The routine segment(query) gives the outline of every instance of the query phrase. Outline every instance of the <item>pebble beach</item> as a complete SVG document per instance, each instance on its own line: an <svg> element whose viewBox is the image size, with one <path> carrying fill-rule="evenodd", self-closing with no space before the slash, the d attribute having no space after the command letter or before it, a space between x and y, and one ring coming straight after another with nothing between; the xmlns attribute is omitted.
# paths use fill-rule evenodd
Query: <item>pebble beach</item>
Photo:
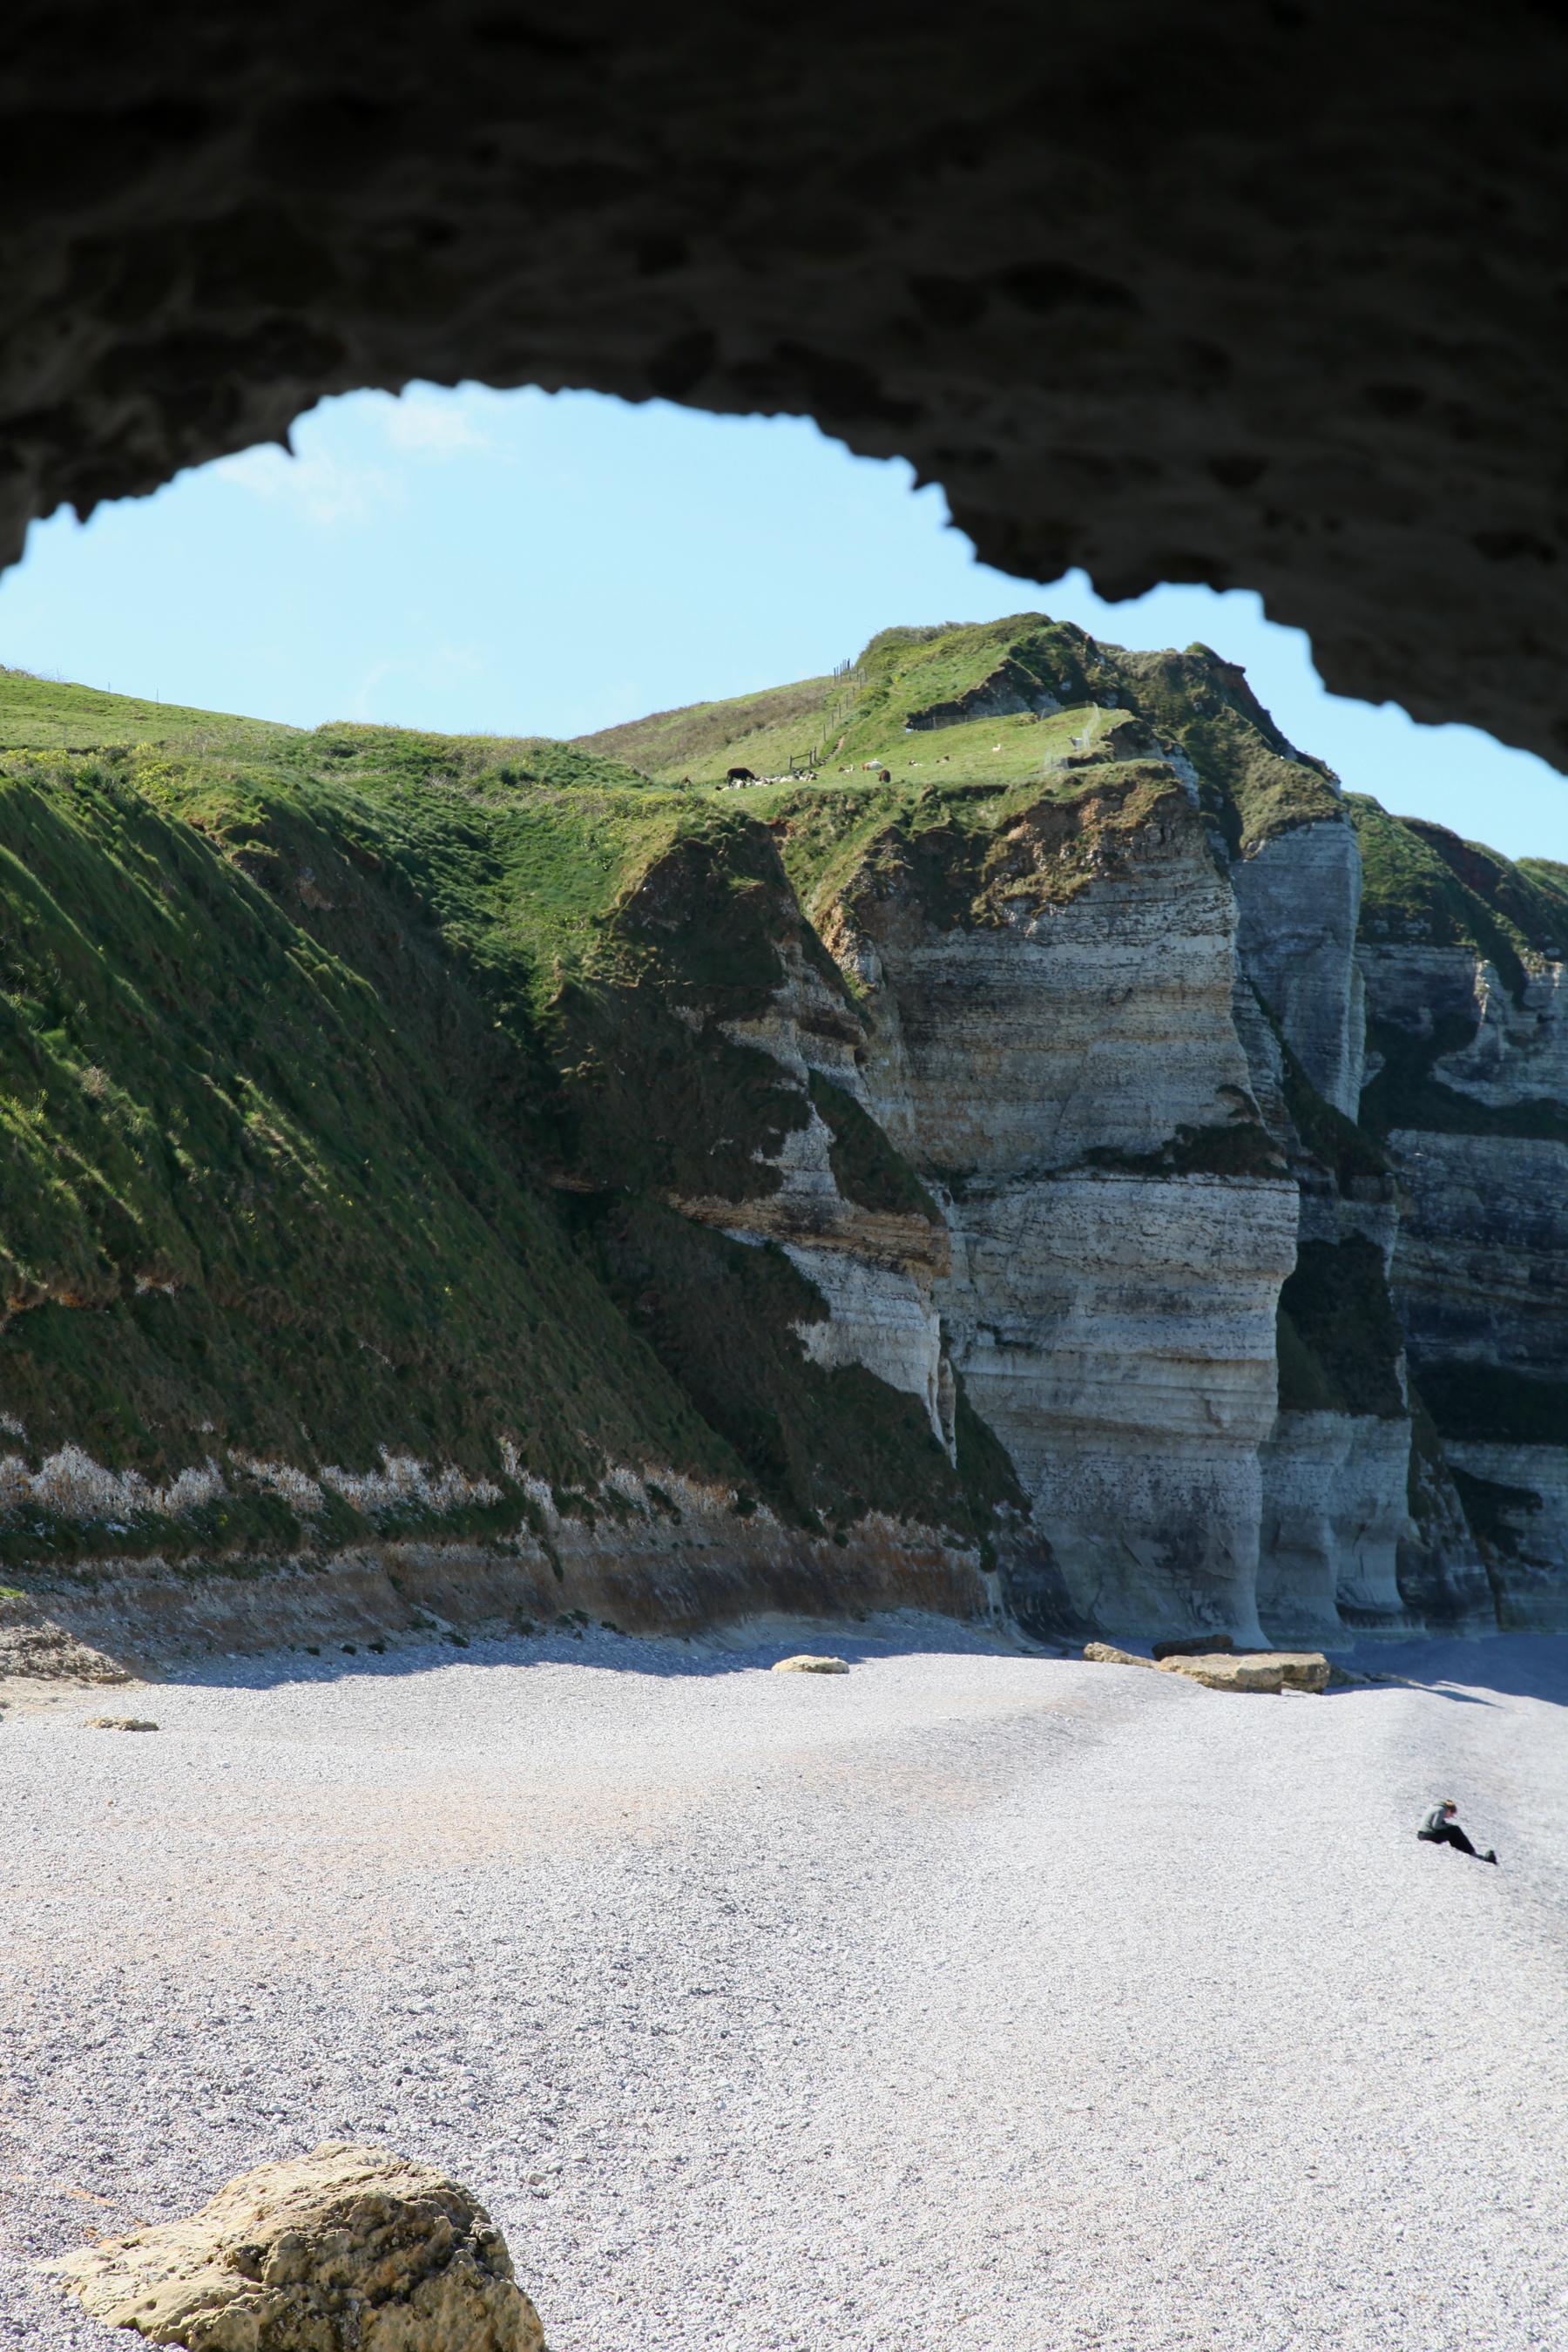
<svg viewBox="0 0 1568 2352"><path fill-rule="evenodd" d="M34 2265L73 2244L191 2210L237 2171L337 2138L383 2145L447 2169L485 2200L560 2352L1516 2352L1568 2342L1568 1638L1377 1646L1354 1663L1394 1678L1321 1696L1215 1694L1171 1675L1032 1654L938 1622L896 1619L689 1644L588 1633L392 1652L217 1661L129 1691L18 1690L0 1721L5 1938L0 1948L0 2347L89 2348L129 2341L86 2317ZM1424 1807L1448 1794L1498 1870L1415 1841ZM797 1649L837 1652L849 1674L774 1675L771 1664ZM156 1733L89 1727L105 1711L156 1720Z"/></svg>

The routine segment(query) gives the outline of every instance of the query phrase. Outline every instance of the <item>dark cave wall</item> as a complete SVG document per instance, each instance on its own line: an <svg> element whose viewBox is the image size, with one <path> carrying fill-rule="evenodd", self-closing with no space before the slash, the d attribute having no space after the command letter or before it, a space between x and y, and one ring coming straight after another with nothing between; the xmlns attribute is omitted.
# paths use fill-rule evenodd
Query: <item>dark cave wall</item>
<svg viewBox="0 0 1568 2352"><path fill-rule="evenodd" d="M1079 562L1111 597L1170 579L1258 588L1275 618L1307 627L1329 684L1568 759L1563 667L1568 488L1559 424L1568 252L1568 43L1552 12L1523 5L1184 6L1164 0L754 11L419 1L367 17L337 0L256 9L174 0L150 19L94 0L13 10L0 100L0 248L11 318L0 373L0 543L14 555L30 516L153 488L178 467L277 434L321 394L417 377L583 386L723 410L809 413L859 452L909 457L990 562L1042 582Z"/></svg>

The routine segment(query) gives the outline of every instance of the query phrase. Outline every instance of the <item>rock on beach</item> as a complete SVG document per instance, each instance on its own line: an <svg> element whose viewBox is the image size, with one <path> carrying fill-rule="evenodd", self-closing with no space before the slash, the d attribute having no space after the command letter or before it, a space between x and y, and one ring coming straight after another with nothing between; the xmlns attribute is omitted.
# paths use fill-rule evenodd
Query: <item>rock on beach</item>
<svg viewBox="0 0 1568 2352"><path fill-rule="evenodd" d="M776 1662L770 1670L774 1673L837 1675L848 1673L849 1667L845 1660L834 1656L800 1654Z"/></svg>
<svg viewBox="0 0 1568 2352"><path fill-rule="evenodd" d="M1276 1695L1286 1689L1312 1693L1326 1691L1331 1672L1326 1656L1317 1653L1245 1653L1239 1654L1172 1655L1160 1662L1159 1672L1180 1675L1210 1689Z"/></svg>
<svg viewBox="0 0 1568 2352"><path fill-rule="evenodd" d="M1112 1645L1099 1642L1089 1642L1084 1645L1083 1657L1088 1662L1152 1669L1155 1662L1151 1658L1124 1651Z"/></svg>
<svg viewBox="0 0 1568 2352"><path fill-rule="evenodd" d="M1086 1643L1082 1654L1087 1662L1147 1668L1181 1675L1211 1689L1279 1695L1284 1689L1320 1694L1330 1686L1331 1670L1326 1655L1318 1653L1247 1652L1233 1654L1229 1648L1194 1654L1190 1646L1159 1645L1165 1654L1151 1659L1098 1641Z"/></svg>
<svg viewBox="0 0 1568 2352"><path fill-rule="evenodd" d="M303 2158L261 2165L232 2180L195 2214L75 2252L46 2266L100 2320L194 2352L545 2352L536 2307L515 2282L505 2242L474 2197L443 2175L388 2151L328 2142Z"/></svg>

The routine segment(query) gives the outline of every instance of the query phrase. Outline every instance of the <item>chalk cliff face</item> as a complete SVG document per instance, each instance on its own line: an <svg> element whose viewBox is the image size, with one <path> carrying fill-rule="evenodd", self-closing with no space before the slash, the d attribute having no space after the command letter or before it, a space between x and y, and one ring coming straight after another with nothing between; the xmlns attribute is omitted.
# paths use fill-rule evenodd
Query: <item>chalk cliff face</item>
<svg viewBox="0 0 1568 2352"><path fill-rule="evenodd" d="M777 1179L777 1190L740 1202L672 1196L672 1205L745 1243L773 1240L820 1296L827 1313L795 1328L810 1359L826 1368L858 1364L893 1388L920 1399L933 1433L951 1455L953 1449L953 1391L951 1367L944 1358L934 1284L952 1265L948 1231L934 1202L921 1200L902 1210L846 1196L834 1165L837 1134L828 1120L868 1113L859 1065L867 1057L863 1024L842 985L807 959L793 929L781 943L779 981L761 1015L722 1023L727 1037L770 1056L799 1096L801 1123L759 1157Z"/></svg>
<svg viewBox="0 0 1568 2352"><path fill-rule="evenodd" d="M1279 1412L1262 1450L1259 1612L1275 1640L1331 1640L1347 1630L1404 1630L1415 1623L1398 1586L1399 1546L1410 1534L1408 1484L1411 1433L1400 1333L1388 1298L1387 1270L1399 1219L1392 1175L1345 1114L1358 1095L1364 1041L1363 998L1353 955L1361 895L1360 853L1342 808L1271 837L1229 869L1240 909L1238 945L1247 995L1240 1024L1247 1044L1256 1093L1300 1189L1298 1253L1279 1302Z"/></svg>
<svg viewBox="0 0 1568 2352"><path fill-rule="evenodd" d="M1195 811L1168 767L1115 768L1065 812L1054 802L1019 807L977 866L956 841L938 866L930 845L875 839L826 919L827 940L866 991L867 1091L874 1111L942 1200L952 1239L952 1265L935 1293L953 1359L975 1406L1013 1459L1072 1612L1108 1628L1211 1626L1256 1637L1260 1445L1275 1416L1274 1312L1279 1286L1295 1259L1296 1191L1258 1117L1233 1017L1235 904Z"/></svg>
<svg viewBox="0 0 1568 2352"><path fill-rule="evenodd" d="M1341 815L1275 835L1231 868L1239 915L1238 948L1244 968L1273 1012L1314 1087L1334 1108L1353 1118L1358 1109L1364 1045L1363 992L1355 955L1361 894L1360 859L1352 830Z"/></svg>
<svg viewBox="0 0 1568 2352"><path fill-rule="evenodd" d="M1563 950L1568 942L1568 872L1535 860L1516 866L1431 824L1394 821L1370 803L1357 804L1357 823L1374 884L1360 953L1367 994L1370 1046L1363 1117L1383 1134L1405 1201L1393 1265L1393 1284L1416 1381L1485 1562L1498 1621L1507 1626L1568 1628L1568 1013Z"/></svg>
<svg viewBox="0 0 1568 2352"><path fill-rule="evenodd" d="M601 746L482 747L333 729L216 771L157 753L0 761L2 1095L16 1102L0 1196L0 1565L61 1639L247 1639L242 1628L599 1612L638 1625L784 1606L1005 1606L1035 1631L1323 1642L1425 1626L1568 1625L1568 871L1506 859L1354 799L1282 737L1237 670L1205 650L1131 655L1029 614L973 629L889 631L835 678L639 723Z"/></svg>

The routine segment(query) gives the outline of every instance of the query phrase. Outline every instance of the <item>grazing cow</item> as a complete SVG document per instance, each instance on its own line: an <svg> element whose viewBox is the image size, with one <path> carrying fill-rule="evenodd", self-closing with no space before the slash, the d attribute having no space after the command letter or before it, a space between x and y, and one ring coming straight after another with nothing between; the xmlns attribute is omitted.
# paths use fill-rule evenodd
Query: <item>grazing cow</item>
<svg viewBox="0 0 1568 2352"><path fill-rule="evenodd" d="M884 783L890 783L892 780L891 772L884 767L878 772L878 781Z"/></svg>
<svg viewBox="0 0 1568 2352"><path fill-rule="evenodd" d="M731 766L727 772L727 782L732 784L752 782L757 780L752 771L743 766Z"/></svg>

